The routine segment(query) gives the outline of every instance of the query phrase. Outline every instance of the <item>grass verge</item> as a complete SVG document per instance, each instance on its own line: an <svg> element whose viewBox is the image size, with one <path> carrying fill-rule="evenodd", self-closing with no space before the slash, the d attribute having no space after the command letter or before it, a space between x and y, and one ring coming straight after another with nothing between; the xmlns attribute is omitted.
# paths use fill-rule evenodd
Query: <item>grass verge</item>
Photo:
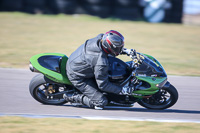
<svg viewBox="0 0 200 133"><path fill-rule="evenodd" d="M78 119L56 118L29 118L19 117L3 116L5 117L0 117L0 132L3 133L56 133L54 132L63 133L80 133L78 132L85 133L117 133L115 132L127 133L140 132L167 133L171 132L176 133L196 133L200 131L200 124L194 123L163 123L155 122L127 121L123 121L101 120L92 120Z"/></svg>
<svg viewBox="0 0 200 133"><path fill-rule="evenodd" d="M143 22L123 21L115 19L101 19L101 18L84 15L76 15L72 16L66 15L32 15L21 13L14 13L0 12L0 67L28 68L29 61L30 57L36 54L47 52L52 52L63 53L68 56L80 45L88 39L112 29L120 31L125 37L125 47L129 48L133 48L140 52L152 55L161 62L168 74L183 75L189 75L200 76L200 36L200 26L191 26L176 24L167 24L163 23L159 24L151 24ZM121 59L128 60L130 59L126 56L122 56Z"/></svg>

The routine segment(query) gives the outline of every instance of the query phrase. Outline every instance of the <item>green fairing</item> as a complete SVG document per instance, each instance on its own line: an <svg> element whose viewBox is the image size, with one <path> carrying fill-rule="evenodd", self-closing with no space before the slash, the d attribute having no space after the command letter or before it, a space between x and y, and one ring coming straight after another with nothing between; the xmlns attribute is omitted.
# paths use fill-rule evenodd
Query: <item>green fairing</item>
<svg viewBox="0 0 200 133"><path fill-rule="evenodd" d="M149 83L151 87L149 89L134 91L135 94L141 94L143 96L148 95L152 95L156 93L156 91L157 93L159 89L160 88L156 87L156 85L161 83L165 81L167 78L167 77L148 77L136 76L137 78L138 79L146 82ZM141 96L135 96L134 94L134 97L141 98ZM154 80L152 79L154 78Z"/></svg>
<svg viewBox="0 0 200 133"><path fill-rule="evenodd" d="M144 81L150 84L150 88L143 90L134 91L133 94L134 92L133 96L137 98L143 98L141 97L147 95L152 95L159 91L159 89L160 88L156 87L156 85L161 83L165 81L166 79L167 81L167 77L149 77L147 76L148 77L142 76L136 76L137 79L140 80ZM149 55L145 54L142 55L144 55L151 59L161 67L163 68L161 64L153 57ZM141 95L142 95L142 96L138 96ZM154 80L152 79L154 78Z"/></svg>
<svg viewBox="0 0 200 133"><path fill-rule="evenodd" d="M36 55L32 57L31 57L30 61L31 63L34 67L34 68L43 74L48 78L52 80L53 81L60 83L71 85L71 83L68 78L66 74L66 63L68 59L68 57L66 55L58 53L44 53ZM60 56L62 57L62 61L60 66L61 72L62 73L58 73L48 69L42 66L38 63L38 58L42 57L40 56L45 56L47 55L51 55Z"/></svg>

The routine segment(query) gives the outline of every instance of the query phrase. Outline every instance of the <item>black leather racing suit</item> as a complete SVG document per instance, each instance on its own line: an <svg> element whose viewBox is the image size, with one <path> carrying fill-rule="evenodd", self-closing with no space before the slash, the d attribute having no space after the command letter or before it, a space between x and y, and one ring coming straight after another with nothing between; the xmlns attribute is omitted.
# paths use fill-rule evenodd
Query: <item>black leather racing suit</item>
<svg viewBox="0 0 200 133"><path fill-rule="evenodd" d="M99 44L100 39L102 38L103 34L100 34L94 38L88 40L82 45L74 52L71 54L67 62L67 74L69 79L74 86L82 92L85 96L82 101L82 103L90 107L97 106L105 106L107 103L107 98L99 91L103 91L111 93L119 94L122 88L121 87L111 83L108 79L108 71L109 65L107 57L108 55L104 52Z"/></svg>

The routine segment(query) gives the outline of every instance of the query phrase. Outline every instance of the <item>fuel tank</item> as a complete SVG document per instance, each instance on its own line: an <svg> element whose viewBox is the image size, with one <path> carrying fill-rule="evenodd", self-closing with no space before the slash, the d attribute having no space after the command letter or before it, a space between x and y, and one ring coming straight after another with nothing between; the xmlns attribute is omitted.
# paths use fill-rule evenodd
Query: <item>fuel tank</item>
<svg viewBox="0 0 200 133"><path fill-rule="evenodd" d="M126 63L119 59L114 57L109 56L108 58L109 64L109 69L108 73L109 75L109 79L111 82L120 83L124 81L131 73L129 72L131 72L128 65Z"/></svg>

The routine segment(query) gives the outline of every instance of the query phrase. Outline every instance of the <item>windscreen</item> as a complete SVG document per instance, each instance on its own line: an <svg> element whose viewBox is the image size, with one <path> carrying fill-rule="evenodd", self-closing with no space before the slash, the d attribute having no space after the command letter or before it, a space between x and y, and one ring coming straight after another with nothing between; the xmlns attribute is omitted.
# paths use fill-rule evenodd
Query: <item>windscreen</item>
<svg viewBox="0 0 200 133"><path fill-rule="evenodd" d="M166 76L165 72L160 64L159 65L155 59L151 59L148 57L143 55L144 58L142 59L142 63L137 70L138 75L139 74L142 74L148 76Z"/></svg>

